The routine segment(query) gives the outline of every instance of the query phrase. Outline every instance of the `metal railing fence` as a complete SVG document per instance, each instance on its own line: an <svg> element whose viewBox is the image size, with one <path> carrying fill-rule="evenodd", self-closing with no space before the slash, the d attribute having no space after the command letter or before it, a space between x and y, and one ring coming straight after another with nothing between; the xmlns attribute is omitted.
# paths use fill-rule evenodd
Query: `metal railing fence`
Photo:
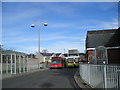
<svg viewBox="0 0 120 90"><path fill-rule="evenodd" d="M116 88L120 89L120 66L116 65L102 65L86 64L80 64L79 67L79 71L81 78L88 84L92 86L90 87L97 88Z"/></svg>
<svg viewBox="0 0 120 90"><path fill-rule="evenodd" d="M1 62L2 61L5 61L1 63L0 61L0 75L3 74L3 75L6 74L15 74L19 73L32 71L36 69L40 69L40 67L46 68L45 67L45 65L41 64L39 64L38 59L34 59L22 58L17 58L16 61L13 59L12 60L7 58L7 59L2 58Z"/></svg>

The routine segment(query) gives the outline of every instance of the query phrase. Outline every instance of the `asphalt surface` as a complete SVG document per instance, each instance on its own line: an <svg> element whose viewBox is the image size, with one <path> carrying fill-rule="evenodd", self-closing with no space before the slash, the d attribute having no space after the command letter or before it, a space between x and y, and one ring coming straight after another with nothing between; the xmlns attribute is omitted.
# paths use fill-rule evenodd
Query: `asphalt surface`
<svg viewBox="0 0 120 90"><path fill-rule="evenodd" d="M77 68L65 68L61 69L50 69L42 71L39 71L31 74L19 76L20 77L16 77L5 79L3 79L2 84L2 88L79 88L79 87L75 81L74 78L74 76L75 72L79 69Z"/></svg>

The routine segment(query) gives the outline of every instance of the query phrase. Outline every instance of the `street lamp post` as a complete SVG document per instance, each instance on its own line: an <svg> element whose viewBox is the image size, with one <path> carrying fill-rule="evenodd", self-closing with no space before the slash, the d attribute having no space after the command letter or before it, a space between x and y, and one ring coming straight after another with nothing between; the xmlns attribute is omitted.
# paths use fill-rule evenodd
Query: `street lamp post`
<svg viewBox="0 0 120 90"><path fill-rule="evenodd" d="M38 24L38 53L40 53L40 24Z"/></svg>
<svg viewBox="0 0 120 90"><path fill-rule="evenodd" d="M38 55L40 55L40 23L38 23ZM48 26L48 24L46 23L44 23L44 26ZM33 25L32 23L31 27L35 27L34 23ZM40 61L40 56L38 56L38 57Z"/></svg>
<svg viewBox="0 0 120 90"><path fill-rule="evenodd" d="M38 53L40 53L40 23L38 23ZM49 24L45 23L44 22L44 26L47 26ZM34 23L33 25L32 23L31 27L35 27Z"/></svg>

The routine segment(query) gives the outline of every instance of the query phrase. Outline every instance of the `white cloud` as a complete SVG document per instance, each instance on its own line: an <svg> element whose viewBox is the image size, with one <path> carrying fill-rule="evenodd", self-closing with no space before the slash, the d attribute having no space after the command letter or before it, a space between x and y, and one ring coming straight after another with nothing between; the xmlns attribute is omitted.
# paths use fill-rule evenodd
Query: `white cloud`
<svg viewBox="0 0 120 90"><path fill-rule="evenodd" d="M34 46L30 47L25 47L21 48L25 51L23 52L30 53L34 53L38 52L38 47L37 46Z"/></svg>
<svg viewBox="0 0 120 90"><path fill-rule="evenodd" d="M3 44L10 44L11 43L16 44L26 42L27 43L28 42L37 41L37 39L35 38L29 38L21 37L23 38L19 37L15 37L17 38L7 38L3 39Z"/></svg>
<svg viewBox="0 0 120 90"><path fill-rule="evenodd" d="M84 25L76 27L78 29L82 29L86 30L84 29L89 30L96 30L100 29L98 30L111 29L117 29L118 27L118 19L115 18L110 21L106 21L94 20L87 20L87 23L92 23L92 25L85 25L84 27Z"/></svg>
<svg viewBox="0 0 120 90"><path fill-rule="evenodd" d="M10 32L5 33L3 41L4 44L8 44L12 43L16 44L25 42L26 43L36 41L38 41L38 37L33 35L34 36L27 36L27 38L24 34L22 37L22 32L16 31L17 32L9 33ZM56 40L60 39L64 39L67 38L63 35L61 35L65 33L63 32L59 33L55 33L47 34L42 34L40 40L43 41Z"/></svg>
<svg viewBox="0 0 120 90"><path fill-rule="evenodd" d="M7 32L9 33L5 33L3 41L4 44L18 44L22 43L20 44L25 43L30 43L31 41L31 43L35 41L36 43L38 41L38 37L33 35L31 36L27 36L27 38L24 34L22 37L22 31L20 34L19 31L17 32L18 31L11 33ZM40 37L41 43L43 41L47 42L45 41L59 40L67 40L71 41L72 40L76 40L82 42L83 42L85 37L81 36L76 34L76 36L65 35L68 33L66 32L60 32L58 33L53 33L41 34L41 39Z"/></svg>
<svg viewBox="0 0 120 90"><path fill-rule="evenodd" d="M56 40L62 39L65 40L80 40L82 39L78 36L72 36L66 35L66 32L60 32L58 33L53 33L49 34L51 33L47 34L41 35L41 40L43 41Z"/></svg>
<svg viewBox="0 0 120 90"><path fill-rule="evenodd" d="M47 47L45 48L47 48L49 52L62 52L63 53L65 48L66 52L67 51L70 49L77 49L81 52L84 52L85 48L83 44L80 43L82 42L77 41L79 42L75 42L63 41L65 42L61 41L57 41L59 42L54 43L51 45Z"/></svg>
<svg viewBox="0 0 120 90"><path fill-rule="evenodd" d="M74 3L71 3L71 5L67 4L63 6L62 3L57 4L59 3L54 4L56 3L51 3L51 5L49 4L51 6L46 6L46 9L52 12L54 12L60 15L65 17L65 16L69 18L70 16L70 18L73 17L73 18L79 16L80 16L80 13L79 15L77 11L76 13L76 8L72 7L72 4L74 7ZM59 18L58 16L57 18ZM76 4L75 3L75 5L76 5Z"/></svg>
<svg viewBox="0 0 120 90"><path fill-rule="evenodd" d="M8 13L4 14L3 19L4 22L10 22L8 21L12 22L11 21L15 23L16 22L20 22L21 20L25 21L23 20L29 19L33 17L40 16L38 15L43 15L46 11L41 9L37 9L31 8L30 9L26 9L21 12L16 11L18 12L12 12L15 14L11 14L11 12L6 12ZM19 8L21 7L22 10L22 6L18 6L20 5L16 6ZM4 12L4 7L3 10ZM9 8L8 6L7 8ZM22 4L21 3L21 5L22 5ZM17 11L17 8L16 9Z"/></svg>
<svg viewBox="0 0 120 90"><path fill-rule="evenodd" d="M62 28L69 27L73 24L69 23L61 23L55 22L57 23L50 23L49 27L56 28Z"/></svg>
<svg viewBox="0 0 120 90"><path fill-rule="evenodd" d="M40 40L44 41L48 40L46 41L52 40L65 39L65 36L55 36L49 37L50 36L43 38Z"/></svg>
<svg viewBox="0 0 120 90"><path fill-rule="evenodd" d="M90 30L95 29L117 29L118 27L118 19L117 18L113 18L111 21L107 21L95 20L86 20L88 21L84 20L83 24L84 23L85 23L85 25L84 24L83 25L79 25L79 23L59 23L51 22L49 27L56 28L63 28L68 27L75 26L76 29L87 29L85 30L89 29L87 30L92 29ZM86 25L87 24L90 23L91 24L91 23L94 25Z"/></svg>
<svg viewBox="0 0 120 90"><path fill-rule="evenodd" d="M2 35L4 38L9 37L10 38L11 37L20 36L24 34L25 33L21 31L16 28L12 28L10 29L6 29L4 30L3 28ZM13 29L14 31L15 32L12 31ZM12 32L12 33L11 34L11 32Z"/></svg>
<svg viewBox="0 0 120 90"><path fill-rule="evenodd" d="M103 24L102 24L104 28L108 28L111 29L109 28L113 29L117 29L118 27L118 19L113 19L113 21L111 22L103 22Z"/></svg>
<svg viewBox="0 0 120 90"><path fill-rule="evenodd" d="M41 52L43 49L47 49L49 52L53 53L51 52L60 53L64 53L64 48L67 53L69 49L77 49L81 52L84 52L85 48L85 47L84 43L83 45L84 41L83 42L79 41L72 41L74 42L70 41L57 41L53 43L48 45L42 46L40 48ZM34 53L38 52L38 46L30 46L32 45L26 46L27 45L21 46L20 44L18 45L13 45L8 47L15 49L13 50L16 50L21 52L30 53Z"/></svg>
<svg viewBox="0 0 120 90"><path fill-rule="evenodd" d="M118 4L117 2L115 6L115 4L110 4L106 6L106 4L101 4L100 6L98 3L98 7L102 10L105 11L109 10L113 8L118 8Z"/></svg>

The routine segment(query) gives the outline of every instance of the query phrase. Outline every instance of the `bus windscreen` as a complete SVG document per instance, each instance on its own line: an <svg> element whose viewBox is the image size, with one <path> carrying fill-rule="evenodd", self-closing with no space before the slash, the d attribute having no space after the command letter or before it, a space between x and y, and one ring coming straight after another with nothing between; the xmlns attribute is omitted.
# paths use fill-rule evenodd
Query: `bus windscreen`
<svg viewBox="0 0 120 90"><path fill-rule="evenodd" d="M60 64L60 60L59 59L55 59L54 61L53 59L51 64Z"/></svg>
<svg viewBox="0 0 120 90"><path fill-rule="evenodd" d="M74 61L74 59L72 58L68 58L68 62L71 63L75 62Z"/></svg>

